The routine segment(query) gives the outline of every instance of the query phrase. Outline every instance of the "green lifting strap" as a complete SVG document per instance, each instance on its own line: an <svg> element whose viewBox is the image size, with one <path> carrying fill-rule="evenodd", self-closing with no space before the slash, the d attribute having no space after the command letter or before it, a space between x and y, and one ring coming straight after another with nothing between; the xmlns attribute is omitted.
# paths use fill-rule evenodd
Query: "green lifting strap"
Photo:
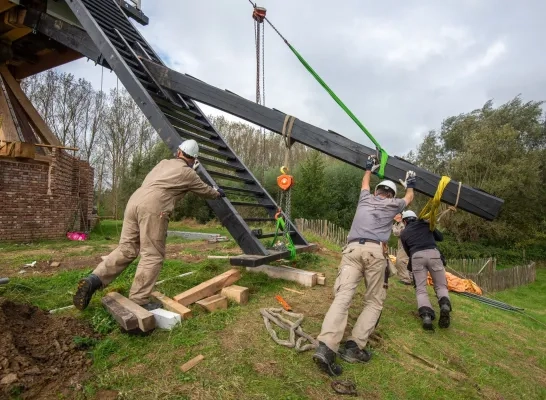
<svg viewBox="0 0 546 400"><path fill-rule="evenodd" d="M361 129L373 143L376 147L380 154L380 167L377 174L380 178L384 177L385 168L388 160L388 155L387 153L367 129L351 111L341 100L329 87L316 72L287 40L277 31L291 50L305 67L315 78L337 103Z"/></svg>
<svg viewBox="0 0 546 400"><path fill-rule="evenodd" d="M270 248L274 246L278 236L279 230L282 230L286 239L286 247L290 253L289 260L295 259L296 255L296 249L289 232L286 231L286 225L282 216L278 216L276 220L276 228L275 235L270 246Z"/></svg>

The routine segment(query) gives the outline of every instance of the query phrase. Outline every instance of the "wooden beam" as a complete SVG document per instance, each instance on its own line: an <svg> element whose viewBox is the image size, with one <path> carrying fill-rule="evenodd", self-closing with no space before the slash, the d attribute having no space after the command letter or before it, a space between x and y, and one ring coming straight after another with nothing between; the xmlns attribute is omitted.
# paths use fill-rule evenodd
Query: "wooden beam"
<svg viewBox="0 0 546 400"><path fill-rule="evenodd" d="M137 329L139 326L138 320L136 316L128 310L118 303L118 301L112 297L107 295L102 298L101 301L104 306L107 310L114 318L123 329L127 331L131 331Z"/></svg>
<svg viewBox="0 0 546 400"><path fill-rule="evenodd" d="M20 80L39 73L59 66L76 60L82 58L81 54L70 49L67 49L63 51L52 51L44 55L38 57L35 63L25 63L22 65L15 68L13 73L14 78Z"/></svg>
<svg viewBox="0 0 546 400"><path fill-rule="evenodd" d="M9 0L0 0L0 13L2 13L16 6L17 5Z"/></svg>
<svg viewBox="0 0 546 400"><path fill-rule="evenodd" d="M154 315L140 306L133 302L127 298L116 292L110 292L103 298L109 298L116 302L120 307L124 309L128 312L134 314L138 322L138 326L141 331L147 332L155 328L155 319Z"/></svg>
<svg viewBox="0 0 546 400"><path fill-rule="evenodd" d="M163 304L163 307L167 310L174 312L180 315L182 319L186 319L191 318L192 314L191 310L183 305L168 297L157 291L151 293L152 298L153 297Z"/></svg>
<svg viewBox="0 0 546 400"><path fill-rule="evenodd" d="M222 289L221 294L231 300L239 304L244 305L248 303L249 294L249 290L248 288L236 285L232 285L226 287Z"/></svg>
<svg viewBox="0 0 546 400"><path fill-rule="evenodd" d="M228 303L227 297L219 294L214 295L198 301L196 303L208 311L213 312L220 309L227 309Z"/></svg>
<svg viewBox="0 0 546 400"><path fill-rule="evenodd" d="M187 306L207 297L211 296L218 292L223 288L232 284L241 278L241 272L237 269L230 269L222 274L206 281L174 297L174 300L183 305Z"/></svg>
<svg viewBox="0 0 546 400"><path fill-rule="evenodd" d="M262 272L266 274L270 277L280 279L296 282L306 287L314 287L317 283L317 275L316 273L286 266L278 266L262 265L262 266L246 268L248 272Z"/></svg>
<svg viewBox="0 0 546 400"><path fill-rule="evenodd" d="M172 90L190 98L234 115L272 131L281 134L286 114L279 111L262 106L235 94L217 88L192 77L180 73L148 60L141 59L156 80L164 87ZM355 166L364 169L366 161L369 155L376 154L375 150L357 143L334 132L325 130L296 119L293 126L291 136L293 140ZM492 220L497 217L503 204L503 200L480 190L462 184L458 208L479 216L488 220ZM416 191L431 197L435 194L441 177L416 166L400 158L390 155L385 171L386 178L396 182L400 179L405 179L406 171L413 170L417 175L417 182ZM459 182L452 180L444 190L442 201L453 206L456 202Z"/></svg>
<svg viewBox="0 0 546 400"><path fill-rule="evenodd" d="M0 87L0 140L11 142L21 141L20 140L17 130L15 126L12 113L8 104L8 100L3 91Z"/></svg>
<svg viewBox="0 0 546 400"><path fill-rule="evenodd" d="M0 74L13 93L15 97L29 118L29 120L33 125L37 134L39 135L44 143L51 145L62 146L62 144L49 128L45 122L33 106L29 99L28 99L18 83L12 75L5 64L0 66Z"/></svg>

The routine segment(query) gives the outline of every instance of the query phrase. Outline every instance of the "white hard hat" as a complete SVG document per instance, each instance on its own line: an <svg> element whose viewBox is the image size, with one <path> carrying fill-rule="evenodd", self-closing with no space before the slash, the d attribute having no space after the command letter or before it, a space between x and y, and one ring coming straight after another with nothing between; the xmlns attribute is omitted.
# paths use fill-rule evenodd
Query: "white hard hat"
<svg viewBox="0 0 546 400"><path fill-rule="evenodd" d="M402 219L411 218L413 218L417 219L417 216L414 212L410 210L407 210L402 213Z"/></svg>
<svg viewBox="0 0 546 400"><path fill-rule="evenodd" d="M186 140L180 144L178 148L184 153L190 157L195 158L199 157L198 156L199 150L199 146L195 140Z"/></svg>
<svg viewBox="0 0 546 400"><path fill-rule="evenodd" d="M375 189L376 190L380 187L382 186L387 188L393 191L394 192L394 196L396 196L397 191L395 183L389 180L384 180L377 185Z"/></svg>

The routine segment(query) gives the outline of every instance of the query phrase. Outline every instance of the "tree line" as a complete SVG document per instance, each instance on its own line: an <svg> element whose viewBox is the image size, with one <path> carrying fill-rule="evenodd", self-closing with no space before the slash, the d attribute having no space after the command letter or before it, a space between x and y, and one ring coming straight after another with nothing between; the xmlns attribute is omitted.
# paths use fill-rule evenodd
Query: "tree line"
<svg viewBox="0 0 546 400"><path fill-rule="evenodd" d="M519 246L539 246L546 241L546 124L541 101L523 101L519 96L495 108L491 100L476 110L446 118L438 129L429 131L419 145L403 158L417 165L440 175L444 175L504 199L505 203L498 219L490 223L463 211L449 214L441 221L441 227L458 242L481 242ZM106 93L95 90L86 79L75 79L73 75L52 70L26 79L22 85L30 99L63 144L80 148L79 156L89 161L95 169L95 192L100 214L121 218L124 206L132 193L139 186L146 175L160 160L172 156L126 91L113 89ZM292 217L327 219L345 228L350 227L358 198L363 171L296 143L290 152L291 172L296 181L292 196ZM210 121L275 199L279 196L276 181L285 158L286 149L281 135L264 131L249 124L211 115ZM194 217L203 222L215 217L204 201L190 196L176 208L176 218ZM419 194L412 209L419 211L428 199Z"/></svg>

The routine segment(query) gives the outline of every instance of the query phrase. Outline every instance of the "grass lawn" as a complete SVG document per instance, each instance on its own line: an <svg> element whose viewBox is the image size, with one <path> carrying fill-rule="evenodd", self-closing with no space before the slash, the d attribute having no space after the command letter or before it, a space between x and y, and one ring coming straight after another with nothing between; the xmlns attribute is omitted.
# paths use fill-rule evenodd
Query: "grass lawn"
<svg viewBox="0 0 546 400"><path fill-rule="evenodd" d="M326 273L326 285L307 288L243 270L243 278L236 283L250 288L250 302L244 306L230 304L228 309L208 314L193 305L194 316L170 332L157 330L148 336L129 336L120 332L116 324L99 302L107 290L116 290L127 296L136 266L136 261L105 291L98 292L85 312L69 311L62 313L86 320L104 337L90 350L92 377L84 383L80 398L99 399L113 393L122 399L337 399L330 386L331 379L318 372L311 359L312 351L301 353L275 344L268 335L258 309L264 307L279 307L274 295L281 294L296 312L305 313L304 330L316 337L320 330L322 319L332 300L332 288L339 260L339 248L308 234L309 239L320 244L320 252L313 254L302 254L292 264L300 268ZM395 278L391 280L382 317L371 341L373 359L367 364L352 365L340 361L344 369L341 379L355 381L360 398L371 399L546 399L546 268L538 269L536 282L530 285L497 293L492 297L523 308L534 320L523 315L495 309L470 299L453 295L453 324L448 330L424 331L420 327L413 288L399 284ZM11 276L10 285L0 286L0 296L50 309L69 305L78 279L88 274L101 257L115 247L121 226L110 222L97 229L90 240L82 243L65 241L45 242L29 245L0 244L1 276ZM235 254L240 251L233 242L212 244L169 237L166 261L159 280L195 270L195 274L166 282L159 289L168 296L173 296L230 268L226 260L207 260L207 254ZM354 298L346 334L356 321L363 302L363 286ZM172 228L228 234L225 230L214 226L200 227L175 223ZM199 354L204 355L204 360L187 373L182 373L178 367ZM23 264L38 260L37 266L19 274ZM61 266L55 270L45 266L49 260L61 260ZM285 291L284 286L301 291L303 295Z"/></svg>

